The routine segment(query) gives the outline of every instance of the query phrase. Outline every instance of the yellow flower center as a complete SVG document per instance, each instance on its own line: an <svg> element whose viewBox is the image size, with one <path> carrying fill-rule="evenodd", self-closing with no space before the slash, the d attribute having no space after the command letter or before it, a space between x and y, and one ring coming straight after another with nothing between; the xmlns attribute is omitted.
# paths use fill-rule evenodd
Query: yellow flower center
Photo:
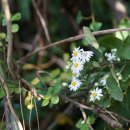
<svg viewBox="0 0 130 130"><path fill-rule="evenodd" d="M71 83L73 87L75 87L77 83L75 81L71 81L73 82Z"/></svg>
<svg viewBox="0 0 130 130"><path fill-rule="evenodd" d="M97 96L97 93L92 93L92 96L95 97Z"/></svg>
<svg viewBox="0 0 130 130"><path fill-rule="evenodd" d="M79 65L78 64L78 63L75 63L73 64L76 69Z"/></svg>
<svg viewBox="0 0 130 130"><path fill-rule="evenodd" d="M78 55L77 51L74 51L73 54L74 58L75 57Z"/></svg>

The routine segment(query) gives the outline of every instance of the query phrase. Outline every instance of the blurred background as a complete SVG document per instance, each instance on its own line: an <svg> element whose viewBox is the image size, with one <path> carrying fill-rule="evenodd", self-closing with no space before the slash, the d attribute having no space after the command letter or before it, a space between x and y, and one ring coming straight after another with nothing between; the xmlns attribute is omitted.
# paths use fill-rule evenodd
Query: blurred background
<svg viewBox="0 0 130 130"><path fill-rule="evenodd" d="M69 80L69 76L65 74L64 69L65 66L70 57L70 53L75 46L81 46L85 47L86 43L82 40L68 44L63 44L37 53L33 55L25 60L20 59L25 56L29 53L34 51L36 48L40 48L53 43L60 40L76 35L83 34L82 28L85 26L89 27L93 31L97 31L99 30L123 27L124 28L130 27L130 8L130 1L128 0L64 0L8 0L12 17L13 31L13 53L15 60L19 62L19 67L21 67L21 74L28 82L32 83L37 90L42 94L46 93L46 88L51 84L50 81L55 79L58 77L62 77L63 81ZM64 105L60 102L57 106L49 105L49 107L41 107L41 102L37 101L37 106L40 128L42 130L51 130L75 130L77 129L75 125L81 115L82 118L81 112L77 108L67 104ZM19 116L22 119L20 112L19 96L16 89L11 91L15 92L13 99L13 104ZM27 130L29 129L29 118L30 112L24 104L24 97L23 100L23 107L25 122ZM6 31L5 20L3 14L2 7L0 4L0 31ZM32 130L37 130L37 120L35 110L33 108L32 113L31 124ZM41 75L42 83L37 83L36 76L40 70L45 71L44 75ZM128 32L116 33L118 38L122 39L128 35ZM4 122L1 122L2 130L4 129ZM0 113L0 119L2 120L3 113ZM98 126L100 129L100 125L103 125L103 123L99 123ZM51 77L47 76L50 74L54 75ZM98 119L97 123L100 122L100 119ZM23 97L27 95L26 92ZM93 127L96 128L97 124ZM4 112L3 108L1 112ZM58 118L61 116L63 118Z"/></svg>

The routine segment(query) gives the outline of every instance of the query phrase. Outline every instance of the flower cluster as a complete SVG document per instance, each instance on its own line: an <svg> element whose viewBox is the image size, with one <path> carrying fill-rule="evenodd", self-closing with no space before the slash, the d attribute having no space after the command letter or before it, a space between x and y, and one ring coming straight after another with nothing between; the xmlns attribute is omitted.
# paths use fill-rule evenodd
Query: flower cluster
<svg viewBox="0 0 130 130"><path fill-rule="evenodd" d="M115 48L113 49L111 49L111 53L105 53L105 57L108 59L106 60L112 63L115 61L120 61L120 58L117 57L117 49Z"/></svg>
<svg viewBox="0 0 130 130"><path fill-rule="evenodd" d="M90 61L91 57L93 56L93 52L91 51L84 51L82 48L81 50L79 46L78 48L74 48L72 55L71 61L72 63L71 69L72 73L72 80L70 85L69 86L70 90L75 91L82 85L82 82L77 78L79 77L81 72L83 69L85 63Z"/></svg>
<svg viewBox="0 0 130 130"><path fill-rule="evenodd" d="M94 102L96 99L99 100L101 99L99 98L103 96L102 93L102 89L98 89L98 86L97 88L89 92L91 92L90 99L90 101Z"/></svg>

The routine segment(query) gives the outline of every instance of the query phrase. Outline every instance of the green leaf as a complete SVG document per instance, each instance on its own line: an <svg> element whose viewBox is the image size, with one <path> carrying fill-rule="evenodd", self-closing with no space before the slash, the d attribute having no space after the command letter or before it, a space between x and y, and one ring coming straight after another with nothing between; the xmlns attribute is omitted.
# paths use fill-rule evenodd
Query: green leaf
<svg viewBox="0 0 130 130"><path fill-rule="evenodd" d="M4 97L5 96L5 92L4 91L1 87L0 85L0 99Z"/></svg>
<svg viewBox="0 0 130 130"><path fill-rule="evenodd" d="M106 47L107 49L111 49L115 48L119 51L117 52L120 57L122 54L123 46L123 42L119 39L112 35L107 35L109 36L105 36L98 41L100 45Z"/></svg>
<svg viewBox="0 0 130 130"><path fill-rule="evenodd" d="M122 73L123 79L126 80L130 77L130 63L128 63L125 68L123 72Z"/></svg>
<svg viewBox="0 0 130 130"><path fill-rule="evenodd" d="M11 21L17 21L21 19L21 14L19 13L14 14L11 18Z"/></svg>
<svg viewBox="0 0 130 130"><path fill-rule="evenodd" d="M98 22L93 22L90 24L90 28L92 31L96 31L100 30L101 26L102 28L102 23Z"/></svg>
<svg viewBox="0 0 130 130"><path fill-rule="evenodd" d="M48 99L45 99L44 101L43 99L42 106L47 106L49 104L49 100Z"/></svg>
<svg viewBox="0 0 130 130"><path fill-rule="evenodd" d="M83 17L81 11L78 11L78 13L76 19L77 23L79 24L83 19Z"/></svg>
<svg viewBox="0 0 130 130"><path fill-rule="evenodd" d="M95 123L95 119L94 116L88 116L87 123L91 125Z"/></svg>
<svg viewBox="0 0 130 130"><path fill-rule="evenodd" d="M87 123L83 123L85 124L82 124L82 126L80 130L89 130L89 127Z"/></svg>
<svg viewBox="0 0 130 130"><path fill-rule="evenodd" d="M52 93L54 88L53 87L49 87L48 90L47 94L51 94Z"/></svg>
<svg viewBox="0 0 130 130"><path fill-rule="evenodd" d="M98 62L94 61L92 63L94 67L100 68L100 66Z"/></svg>
<svg viewBox="0 0 130 130"><path fill-rule="evenodd" d="M52 94L47 94L44 96L44 100L45 99L49 100L52 96Z"/></svg>
<svg viewBox="0 0 130 130"><path fill-rule="evenodd" d="M14 33L18 32L19 28L19 25L17 24L12 24L11 29L12 29L12 33Z"/></svg>
<svg viewBox="0 0 130 130"><path fill-rule="evenodd" d="M130 58L130 36L128 36L123 43L123 47L122 58L127 59L129 60Z"/></svg>
<svg viewBox="0 0 130 130"><path fill-rule="evenodd" d="M54 94L58 94L60 91L60 85L58 85L54 87L53 95Z"/></svg>
<svg viewBox="0 0 130 130"><path fill-rule="evenodd" d="M3 45L2 41L1 43L0 41L0 47L4 46Z"/></svg>
<svg viewBox="0 0 130 130"><path fill-rule="evenodd" d="M0 34L0 40L2 40L6 38L6 34L2 32Z"/></svg>
<svg viewBox="0 0 130 130"><path fill-rule="evenodd" d="M89 130L89 127L87 123L85 121L84 123L82 119L81 119L76 123L76 127L80 129L81 130Z"/></svg>
<svg viewBox="0 0 130 130"><path fill-rule="evenodd" d="M110 107L111 103L111 98L109 96L105 96L107 97L103 98L103 100L101 100L100 105L104 107L105 108L106 108Z"/></svg>
<svg viewBox="0 0 130 130"><path fill-rule="evenodd" d="M7 22L6 24L6 20L4 16L2 19L2 26L6 26Z"/></svg>
<svg viewBox="0 0 130 130"><path fill-rule="evenodd" d="M92 46L96 48L97 50L99 47L99 45L97 41L93 35L88 27L83 27L84 35L85 35L85 39L87 44Z"/></svg>
<svg viewBox="0 0 130 130"><path fill-rule="evenodd" d="M59 97L57 96L52 96L51 101L52 104L57 104L59 101Z"/></svg>
<svg viewBox="0 0 130 130"><path fill-rule="evenodd" d="M115 100L122 101L123 99L123 95L122 91L120 87L120 85L117 81L113 76L111 73L110 74L107 80L107 86L108 90L107 88L109 95L110 93L111 97L115 99Z"/></svg>
<svg viewBox="0 0 130 130"><path fill-rule="evenodd" d="M81 128L82 126L82 124L83 120L81 118L76 124L77 129L78 128Z"/></svg>

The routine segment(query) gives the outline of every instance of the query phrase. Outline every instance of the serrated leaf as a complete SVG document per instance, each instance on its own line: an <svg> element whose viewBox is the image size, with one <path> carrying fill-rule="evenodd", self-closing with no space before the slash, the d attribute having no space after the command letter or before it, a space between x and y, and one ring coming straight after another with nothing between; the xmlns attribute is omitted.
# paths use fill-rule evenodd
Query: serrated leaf
<svg viewBox="0 0 130 130"><path fill-rule="evenodd" d="M13 33L14 33L18 32L19 28L19 25L17 24L12 24L11 28L12 32Z"/></svg>
<svg viewBox="0 0 130 130"><path fill-rule="evenodd" d="M57 104L59 101L59 97L57 96L52 96L51 101L52 104Z"/></svg>
<svg viewBox="0 0 130 130"><path fill-rule="evenodd" d="M11 18L11 21L17 21L21 19L21 14L19 13L14 14Z"/></svg>
<svg viewBox="0 0 130 130"><path fill-rule="evenodd" d="M44 101L43 99L42 106L47 106L49 104L49 100L48 99L45 99Z"/></svg>
<svg viewBox="0 0 130 130"><path fill-rule="evenodd" d="M90 24L90 28L92 31L96 31L100 30L101 26L102 28L102 23L98 22L93 22Z"/></svg>
<svg viewBox="0 0 130 130"><path fill-rule="evenodd" d="M110 94L112 98L116 100L121 101L123 100L123 95L122 91L120 87L120 85L116 80L111 73L110 74L107 80L107 86L108 90L107 88L109 94Z"/></svg>
<svg viewBox="0 0 130 130"><path fill-rule="evenodd" d="M130 58L130 36L128 36L123 43L123 47L122 58L127 59L129 60Z"/></svg>
<svg viewBox="0 0 130 130"><path fill-rule="evenodd" d="M99 45L96 39L93 35L88 27L83 27L84 35L85 35L85 39L88 45L90 45L96 48L97 50L99 47Z"/></svg>

